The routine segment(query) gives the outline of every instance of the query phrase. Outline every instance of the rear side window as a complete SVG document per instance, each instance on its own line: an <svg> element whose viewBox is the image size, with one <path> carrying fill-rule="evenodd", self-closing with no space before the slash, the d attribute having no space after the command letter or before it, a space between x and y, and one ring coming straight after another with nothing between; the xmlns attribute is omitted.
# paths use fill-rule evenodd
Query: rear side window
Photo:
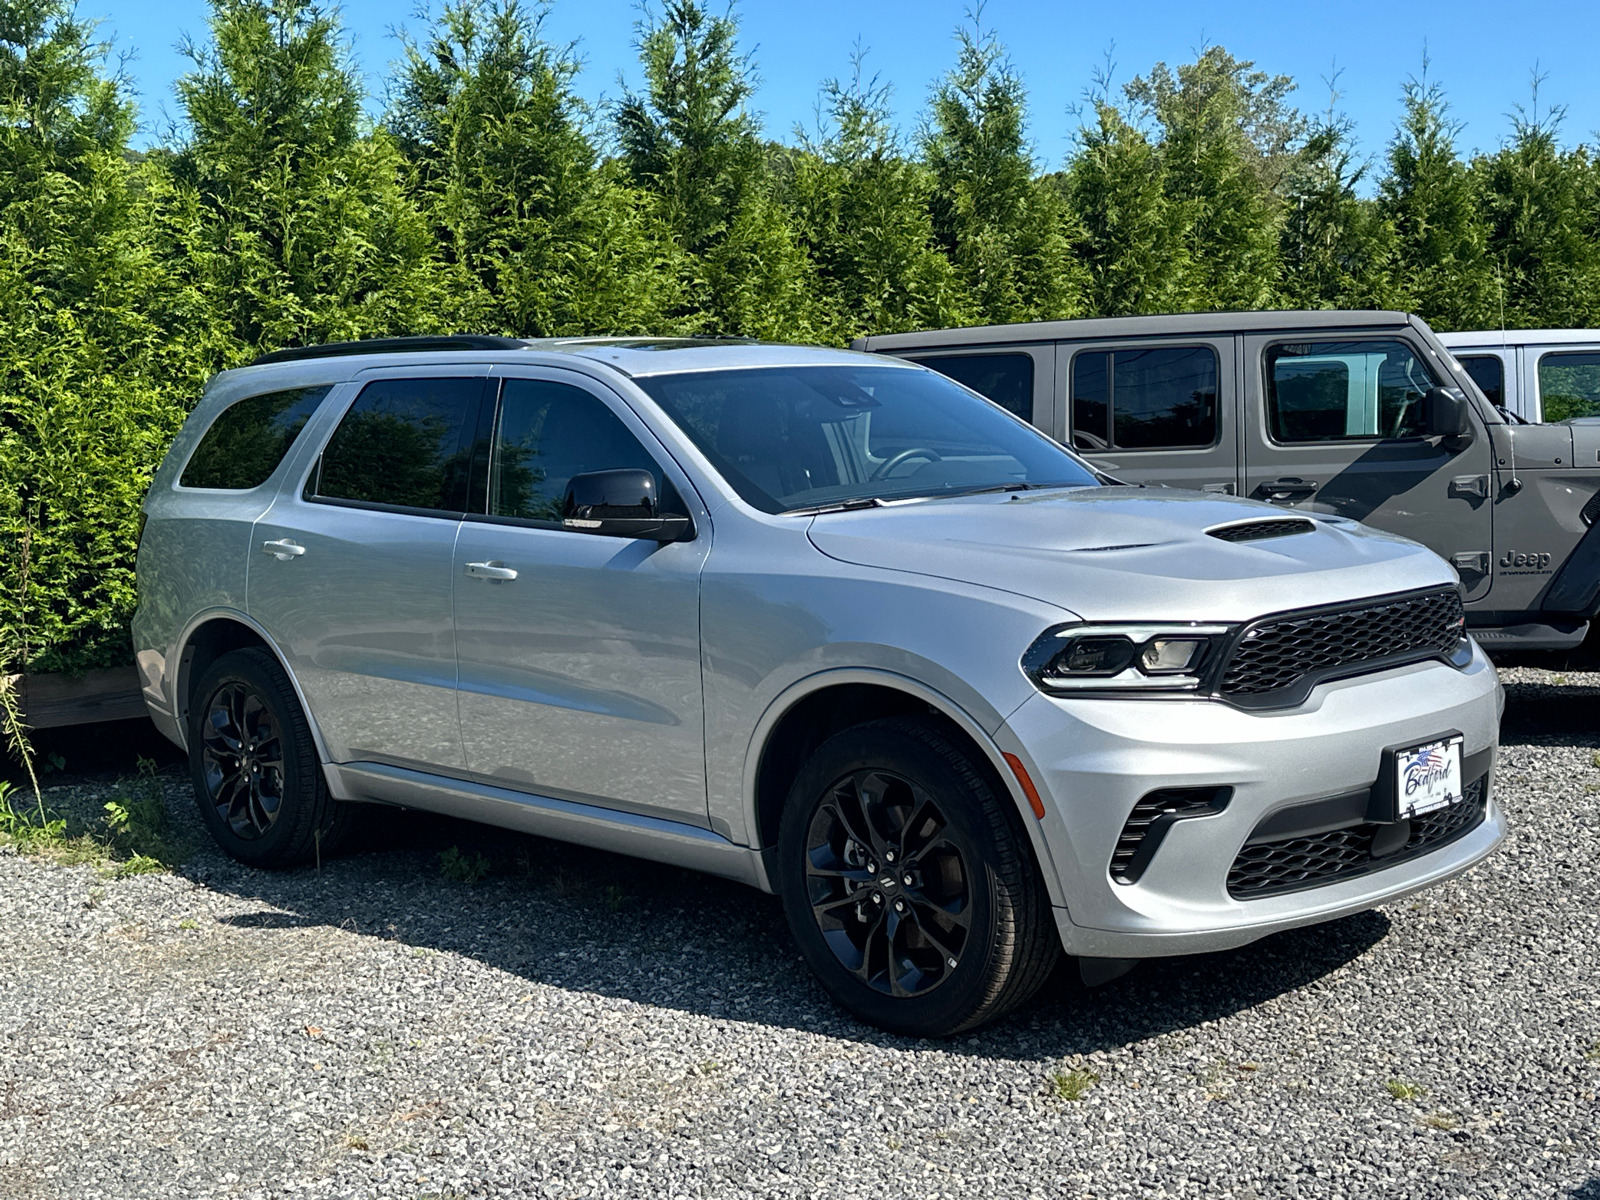
<svg viewBox="0 0 1600 1200"><path fill-rule="evenodd" d="M1468 355L1456 357L1469 376L1489 400L1497 407L1504 407L1504 374L1502 360L1496 355Z"/></svg>
<svg viewBox="0 0 1600 1200"><path fill-rule="evenodd" d="M1546 423L1600 415L1600 352L1558 352L1546 354L1539 359L1538 370L1542 418Z"/></svg>
<svg viewBox="0 0 1600 1200"><path fill-rule="evenodd" d="M656 477L658 497L668 494L657 463L616 415L601 400L580 388L554 382L512 379L505 381L491 462L489 514L529 520L560 521L568 484L573 476L595 471L632 468L648 470Z"/></svg>
<svg viewBox="0 0 1600 1200"><path fill-rule="evenodd" d="M1309 442L1420 437L1426 435L1424 395L1438 380L1407 344L1392 340L1297 343L1273 345L1266 350L1267 408L1272 437L1279 442Z"/></svg>
<svg viewBox="0 0 1600 1200"><path fill-rule="evenodd" d="M1080 352L1073 360L1073 436L1075 448L1086 450L1125 449L1175 449L1211 446L1217 439L1218 358L1211 346L1195 346Z"/></svg>
<svg viewBox="0 0 1600 1200"><path fill-rule="evenodd" d="M368 384L348 410L324 451L312 492L317 498L377 506L456 513L465 512L472 454L471 436L485 384L483 378L385 379Z"/></svg>
<svg viewBox="0 0 1600 1200"><path fill-rule="evenodd" d="M262 485L278 466L315 410L331 390L331 385L270 392L242 399L225 409L213 422L183 470L179 482L182 487L235 490L248 490Z"/></svg>
<svg viewBox="0 0 1600 1200"><path fill-rule="evenodd" d="M961 383L1032 424L1034 380L1032 356L1011 353L931 357L915 361Z"/></svg>

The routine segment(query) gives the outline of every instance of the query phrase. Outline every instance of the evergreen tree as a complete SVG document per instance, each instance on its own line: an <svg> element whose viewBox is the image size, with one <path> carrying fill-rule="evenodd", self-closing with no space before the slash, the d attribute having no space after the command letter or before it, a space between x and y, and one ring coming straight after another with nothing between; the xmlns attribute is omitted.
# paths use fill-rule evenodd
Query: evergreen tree
<svg viewBox="0 0 1600 1200"><path fill-rule="evenodd" d="M1181 210L1188 264L1185 282L1185 308L1242 310L1272 307L1277 294L1280 270L1278 255L1281 208L1276 191L1293 163L1304 123L1284 99L1295 85L1287 76L1271 77L1215 45L1175 72L1159 62L1148 77L1137 78L1125 88L1128 99L1154 119L1161 133L1160 150L1167 201Z"/></svg>
<svg viewBox="0 0 1600 1200"><path fill-rule="evenodd" d="M1411 79L1404 86L1405 115L1388 149L1386 173L1379 186L1379 212L1395 232L1394 293L1398 306L1419 313L1439 330L1494 328L1500 324L1499 285L1492 261L1486 254L1487 229L1472 175L1457 154L1453 143L1460 127L1450 120L1443 91L1438 83L1426 83L1426 69L1422 80Z"/></svg>
<svg viewBox="0 0 1600 1200"><path fill-rule="evenodd" d="M812 337L818 322L807 261L777 197L767 149L759 139L757 118L745 106L754 86L749 63L736 49L737 26L732 16L711 17L703 0L669 0L660 16L641 22L639 43L647 86L644 95L628 93L616 108L616 126L623 157L634 182L659 200L661 212L686 259L688 302L679 314L682 327L706 333L804 341Z"/></svg>
<svg viewBox="0 0 1600 1200"><path fill-rule="evenodd" d="M136 515L148 481L184 414L173 392L186 381L181 354L145 308L163 282L144 246L137 190L127 152L135 111L104 65L106 49L65 0L0 0L0 675L11 669L73 670L128 661L127 625L135 600Z"/></svg>
<svg viewBox="0 0 1600 1200"><path fill-rule="evenodd" d="M957 64L935 88L921 143L935 183L931 204L935 231L985 322L1000 323L1071 317L1081 312L1087 280L1072 250L1078 233L1055 185L1036 177L1033 157L1025 139L1026 91L993 33L984 31L975 18L972 29L959 29Z"/></svg>
<svg viewBox="0 0 1600 1200"><path fill-rule="evenodd" d="M822 105L828 117L815 139L800 135L803 150L794 160L793 204L802 239L815 265L817 284L834 329L830 339L843 342L857 335L969 324L973 312L950 264L935 244L928 204L933 184L926 169L904 157L890 122L888 87L863 79L861 53L857 52L848 86L835 79L824 83Z"/></svg>
<svg viewBox="0 0 1600 1200"><path fill-rule="evenodd" d="M1336 73L1330 84L1329 108L1311 127L1298 159L1285 182L1287 213L1282 236L1283 301L1295 308L1382 308L1392 304L1389 271L1395 250L1393 230L1378 213L1375 204L1356 193L1369 167L1355 157L1352 122L1337 111Z"/></svg>
<svg viewBox="0 0 1600 1200"><path fill-rule="evenodd" d="M1558 107L1540 114L1536 76L1531 110L1518 106L1513 117L1513 137L1496 154L1476 158L1472 169L1488 218L1487 256L1498 266L1502 281L1505 324L1526 327L1584 327L1600 322L1600 215L1595 204L1595 171L1585 147L1563 152L1556 141L1566 110Z"/></svg>
<svg viewBox="0 0 1600 1200"><path fill-rule="evenodd" d="M404 39L406 60L388 125L414 167L421 203L445 262L458 326L530 336L661 331L674 297L677 269L670 240L653 216L652 198L628 186L615 166L600 167L586 128L589 114L571 88L579 66L569 51L551 46L540 37L540 17L513 0L460 0L447 4L422 43Z"/></svg>
<svg viewBox="0 0 1600 1200"><path fill-rule="evenodd" d="M1102 92L1093 101L1096 121L1079 129L1077 150L1060 181L1067 202L1084 232L1077 246L1089 281L1088 309L1093 315L1112 316L1174 311L1185 306L1184 284L1190 265L1184 239L1183 211L1166 198L1164 165L1156 148Z"/></svg>
<svg viewBox="0 0 1600 1200"><path fill-rule="evenodd" d="M195 68L176 83L187 134L157 175L160 253L212 311L216 357L236 360L257 349L375 335L430 331L440 322L432 239L407 190L405 160L383 131L364 135L361 125L362 90L333 12L305 0L212 0L211 43L185 46Z"/></svg>

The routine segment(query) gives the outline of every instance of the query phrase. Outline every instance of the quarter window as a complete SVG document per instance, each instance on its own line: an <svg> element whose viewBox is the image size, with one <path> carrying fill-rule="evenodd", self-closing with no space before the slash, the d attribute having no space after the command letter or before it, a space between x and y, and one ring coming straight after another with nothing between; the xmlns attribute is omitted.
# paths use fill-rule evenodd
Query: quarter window
<svg viewBox="0 0 1600 1200"><path fill-rule="evenodd" d="M594 471L631 468L650 470L656 477L659 497L670 497L657 463L619 419L600 399L575 386L544 381L511 379L505 382L491 463L489 514L538 521L560 521L567 488L572 476Z"/></svg>
<svg viewBox="0 0 1600 1200"><path fill-rule="evenodd" d="M278 391L245 398L226 408L211 425L180 475L180 486L193 488L249 490L265 482L284 458L312 414L331 390L331 385Z"/></svg>
<svg viewBox="0 0 1600 1200"><path fill-rule="evenodd" d="M1504 407L1504 370L1502 361L1498 355L1466 355L1457 359L1470 377L1489 400L1497 407Z"/></svg>
<svg viewBox="0 0 1600 1200"><path fill-rule="evenodd" d="M367 385L345 415L324 452L314 490L318 498L390 507L455 513L464 512L471 458L470 431L475 423L485 381L480 378L384 379Z"/></svg>
<svg viewBox="0 0 1600 1200"><path fill-rule="evenodd" d="M1600 352L1558 352L1546 354L1539 359L1538 370L1542 419L1546 422L1557 422L1600 415Z"/></svg>
<svg viewBox="0 0 1600 1200"><path fill-rule="evenodd" d="M975 391L1032 424L1034 380L1032 356L1025 354L1003 354L942 356L916 360L922 365L937 371Z"/></svg>
<svg viewBox="0 0 1600 1200"><path fill-rule="evenodd" d="M1126 449L1173 449L1211 446L1217 439L1218 358L1210 346L1193 346L1082 352L1075 356L1073 370L1073 438L1075 447L1085 450Z"/></svg>
<svg viewBox="0 0 1600 1200"><path fill-rule="evenodd" d="M1438 380L1406 343L1391 340L1291 343L1270 346L1266 352L1267 406L1271 434L1278 442L1310 442L1420 437L1426 434L1424 395Z"/></svg>

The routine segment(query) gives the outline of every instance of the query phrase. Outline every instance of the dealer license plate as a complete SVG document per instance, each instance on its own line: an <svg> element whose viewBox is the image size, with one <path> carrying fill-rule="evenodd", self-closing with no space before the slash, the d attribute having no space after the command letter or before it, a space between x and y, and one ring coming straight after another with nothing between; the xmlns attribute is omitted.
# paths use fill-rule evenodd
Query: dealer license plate
<svg viewBox="0 0 1600 1200"><path fill-rule="evenodd" d="M1449 807L1462 799L1462 738L1456 737L1436 741L1397 752L1395 756L1397 819L1406 819Z"/></svg>

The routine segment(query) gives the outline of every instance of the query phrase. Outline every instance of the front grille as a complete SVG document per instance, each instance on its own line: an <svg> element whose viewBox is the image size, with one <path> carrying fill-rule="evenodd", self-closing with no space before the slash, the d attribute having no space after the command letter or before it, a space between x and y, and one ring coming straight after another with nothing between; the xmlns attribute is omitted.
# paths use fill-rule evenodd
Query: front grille
<svg viewBox="0 0 1600 1200"><path fill-rule="evenodd" d="M1239 523L1206 530L1210 536L1226 541L1235 543L1314 532L1316 527L1312 521L1302 518L1285 519L1276 518Z"/></svg>
<svg viewBox="0 0 1600 1200"><path fill-rule="evenodd" d="M1484 796L1487 774L1464 786L1463 800L1453 806L1412 819L1409 823L1409 836L1401 849L1376 859L1372 854L1375 838L1390 827L1370 822L1316 834L1244 846L1230 869L1227 882L1229 894L1236 899L1251 899L1319 886L1362 875L1414 858L1450 843L1480 824L1485 814Z"/></svg>
<svg viewBox="0 0 1600 1200"><path fill-rule="evenodd" d="M1246 628L1224 669L1219 691L1225 696L1254 697L1291 688L1310 677L1325 677L1351 667L1411 656L1450 655L1462 641L1463 609L1458 591L1448 588L1374 603L1266 618Z"/></svg>
<svg viewBox="0 0 1600 1200"><path fill-rule="evenodd" d="M1134 807L1120 835L1112 856L1109 871L1115 882L1126 884L1137 882L1171 824L1179 819L1216 814L1224 809L1232 795L1229 787L1164 788L1146 795Z"/></svg>

